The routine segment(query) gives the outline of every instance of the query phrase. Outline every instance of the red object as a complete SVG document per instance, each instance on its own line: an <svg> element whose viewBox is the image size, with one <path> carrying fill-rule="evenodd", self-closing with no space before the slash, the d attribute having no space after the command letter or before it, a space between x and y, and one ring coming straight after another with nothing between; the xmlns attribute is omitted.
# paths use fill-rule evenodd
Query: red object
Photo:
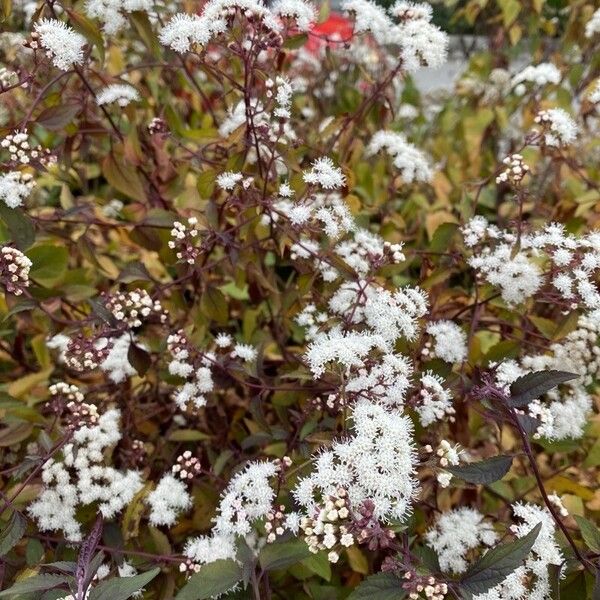
<svg viewBox="0 0 600 600"><path fill-rule="evenodd" d="M309 38L305 46L310 52L315 52L324 45L328 45L333 47L337 46L342 42L350 41L353 35L353 23L349 20L340 14L332 12L326 21L313 26L309 35Z"/></svg>

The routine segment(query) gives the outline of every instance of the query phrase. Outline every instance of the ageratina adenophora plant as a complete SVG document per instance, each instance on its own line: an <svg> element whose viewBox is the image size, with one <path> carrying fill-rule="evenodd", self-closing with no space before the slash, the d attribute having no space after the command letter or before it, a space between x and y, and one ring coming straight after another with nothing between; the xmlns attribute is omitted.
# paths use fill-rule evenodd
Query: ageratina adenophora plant
<svg viewBox="0 0 600 600"><path fill-rule="evenodd" d="M600 421L594 410L600 367L600 177L600 12L582 0L564 2L468 1L443 13L480 35L455 82L430 92L423 81L439 78L454 43L433 20L432 6L399 0L385 9L367 0L345 0L337 16L304 0L220 0L166 4L139 0L40 1L14 4L2 2L4 33L0 34L0 314L0 598L103 599L299 598L532 600L599 598Z"/></svg>

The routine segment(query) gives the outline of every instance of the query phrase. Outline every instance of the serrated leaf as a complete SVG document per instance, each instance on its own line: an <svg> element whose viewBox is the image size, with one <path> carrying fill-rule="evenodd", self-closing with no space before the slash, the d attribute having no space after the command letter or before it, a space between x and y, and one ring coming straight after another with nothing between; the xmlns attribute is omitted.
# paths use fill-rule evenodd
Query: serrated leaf
<svg viewBox="0 0 600 600"><path fill-rule="evenodd" d="M574 517L580 529L582 537L588 547L596 553L600 553L600 531L594 523L582 516L574 515Z"/></svg>
<svg viewBox="0 0 600 600"><path fill-rule="evenodd" d="M0 597L4 598L9 597L21 598L25 594L29 594L34 592L45 591L67 583L70 578L63 575L43 574L33 576L16 583L10 588L0 591Z"/></svg>
<svg viewBox="0 0 600 600"><path fill-rule="evenodd" d="M6 526L0 534L0 556L3 556L9 552L22 538L26 528L26 520L21 514L15 510L12 514L9 521Z"/></svg>
<svg viewBox="0 0 600 600"><path fill-rule="evenodd" d="M192 576L176 596L176 600L204 600L228 591L243 578L242 568L234 560L218 560L201 567L200 571Z"/></svg>
<svg viewBox="0 0 600 600"><path fill-rule="evenodd" d="M538 371L524 375L512 383L510 387L511 397L508 403L514 407L523 407L533 400L538 398L560 384L579 378L579 375L567 372L555 370L548 370L546 371Z"/></svg>
<svg viewBox="0 0 600 600"><path fill-rule="evenodd" d="M367 578L353 590L346 600L403 600L406 596L406 591L402 589L402 582L398 577L391 573L385 572L381 572Z"/></svg>
<svg viewBox="0 0 600 600"><path fill-rule="evenodd" d="M520 566L531 550L538 536L542 524L538 523L527 535L512 542L500 545L490 550L476 563L467 571L461 581L461 588L472 594L482 594L500 583L517 568Z"/></svg>
<svg viewBox="0 0 600 600"><path fill-rule="evenodd" d="M156 577L160 571L158 567L147 572L130 577L119 577L104 581L91 590L89 600L126 600L131 597Z"/></svg>
<svg viewBox="0 0 600 600"><path fill-rule="evenodd" d="M500 480L509 470L512 464L513 457L501 455L473 463L457 466L448 466L444 468L454 475L470 483L479 484L488 484Z"/></svg>
<svg viewBox="0 0 600 600"><path fill-rule="evenodd" d="M264 546L259 555L259 561L262 568L267 571L270 570L281 569L291 565L296 564L311 556L311 554L306 543L300 540L292 540L290 541L278 542Z"/></svg>

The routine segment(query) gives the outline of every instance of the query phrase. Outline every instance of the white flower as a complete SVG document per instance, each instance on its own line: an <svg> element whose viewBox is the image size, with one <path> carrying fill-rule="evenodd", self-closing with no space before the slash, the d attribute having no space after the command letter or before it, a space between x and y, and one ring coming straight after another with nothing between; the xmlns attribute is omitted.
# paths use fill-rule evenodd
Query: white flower
<svg viewBox="0 0 600 600"><path fill-rule="evenodd" d="M430 182L432 175L432 171L429 162L424 153L419 150L413 145L407 142L405 137L399 133L384 130L376 133L372 138L367 148L368 155L374 155L384 148L394 159L394 166L399 169L403 178L406 183L419 182Z"/></svg>
<svg viewBox="0 0 600 600"><path fill-rule="evenodd" d="M83 49L86 43L85 37L77 33L63 22L55 19L43 19L35 24L35 31L40 37L40 44L46 51L46 55L52 59L54 65L60 69L66 71L74 66L82 63L84 56Z"/></svg>
<svg viewBox="0 0 600 600"><path fill-rule="evenodd" d="M126 506L143 486L140 475L137 471L119 471L110 466L104 466L105 451L116 444L121 438L119 426L120 412L114 409L110 409L100 416L97 423L92 426L83 426L73 432L73 442L65 445L62 450L63 458L61 463L52 459L45 464L42 471L43 490L36 500L29 506L28 511L37 522L40 530L62 530L69 541L80 541L82 536L76 516L77 507L97 502L100 513L106 518L111 519Z"/></svg>
<svg viewBox="0 0 600 600"><path fill-rule="evenodd" d="M375 518L385 521L392 519L403 520L410 514L412 501L418 491L418 483L414 475L415 454L412 435L412 423L407 416L395 412L389 412L380 406L364 401L356 405L351 416L354 426L354 436L342 442L334 442L331 447L313 458L314 468L310 475L300 480L293 492L297 502L309 513L327 496L336 495L341 488L347 492L350 505L356 509L366 500L373 501Z"/></svg>
<svg viewBox="0 0 600 600"><path fill-rule="evenodd" d="M192 502L185 485L182 481L169 473L163 476L154 490L147 496L146 501L151 509L149 520L151 524L157 526L162 525L171 526L175 524L179 513L190 508Z"/></svg>
<svg viewBox="0 0 600 600"><path fill-rule="evenodd" d="M239 343L234 346L234 349L231 353L231 357L235 358L239 357L246 361L252 361L256 358L257 352L253 346L246 344Z"/></svg>
<svg viewBox="0 0 600 600"><path fill-rule="evenodd" d="M512 78L511 85L515 87L525 82L531 82L538 86L541 86L549 84L559 84L561 79L561 74L557 67L551 63L541 63L537 65L529 65Z"/></svg>
<svg viewBox="0 0 600 600"><path fill-rule="evenodd" d="M103 31L107 34L112 35L123 29L127 22L126 18L123 13L128 14L136 11L149 12L153 6L151 0L86 0L85 8L87 15L93 18L97 18L103 22Z"/></svg>
<svg viewBox="0 0 600 600"><path fill-rule="evenodd" d="M312 165L310 171L304 171L303 178L305 182L314 185L319 185L326 189L337 189L343 187L345 181L345 177L340 169L334 165L333 161L327 157L322 157L315 160Z"/></svg>
<svg viewBox="0 0 600 600"><path fill-rule="evenodd" d="M111 84L98 92L96 99L98 105L102 105L116 102L119 106L124 107L133 101L138 101L140 98L138 91L130 85L124 84Z"/></svg>
<svg viewBox="0 0 600 600"><path fill-rule="evenodd" d="M576 139L578 132L578 126L566 111L562 109L541 110L535 117L535 122L543 126L545 130L545 143L550 146L561 146L570 144Z"/></svg>
<svg viewBox="0 0 600 600"><path fill-rule="evenodd" d="M224 190L231 190L243 179L243 175L238 172L233 172L229 171L221 174L217 177L216 182L219 187Z"/></svg>
<svg viewBox="0 0 600 600"><path fill-rule="evenodd" d="M442 514L437 520L434 528L428 530L425 536L426 542L437 553L442 571L458 574L464 573L468 566L466 559L468 552L475 549L482 544L491 546L496 542L498 537L492 526L484 520L483 515L476 510L468 507L463 507Z"/></svg>
<svg viewBox="0 0 600 600"><path fill-rule="evenodd" d="M590 20L586 23L585 32L585 38L593 38L595 34L600 33L600 8L595 11Z"/></svg>
<svg viewBox="0 0 600 600"><path fill-rule="evenodd" d="M215 337L215 342L219 348L225 348L229 347L232 343L232 337L228 334L221 332Z"/></svg>
<svg viewBox="0 0 600 600"><path fill-rule="evenodd" d="M441 320L429 324L426 329L427 333L433 336L434 340L433 354L432 357L438 357L447 362L452 363L460 363L465 360L467 353L467 337L464 331L457 325L451 321Z"/></svg>
<svg viewBox="0 0 600 600"><path fill-rule="evenodd" d="M290 18L295 20L297 29L301 32L305 32L309 31L311 26L316 20L317 16L315 6L310 2L306 0L278 0L271 6L271 10L276 16Z"/></svg>
<svg viewBox="0 0 600 600"><path fill-rule="evenodd" d="M9 208L15 208L22 205L25 199L29 197L31 190L35 184L31 175L27 173L23 173L19 171L13 171L5 174L0 174L0 200L4 202Z"/></svg>

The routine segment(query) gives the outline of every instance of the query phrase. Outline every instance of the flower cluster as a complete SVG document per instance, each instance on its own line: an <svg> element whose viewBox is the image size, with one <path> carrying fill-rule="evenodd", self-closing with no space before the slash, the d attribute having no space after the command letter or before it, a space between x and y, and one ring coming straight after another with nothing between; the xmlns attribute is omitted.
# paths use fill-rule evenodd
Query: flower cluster
<svg viewBox="0 0 600 600"><path fill-rule="evenodd" d="M0 250L0 282L8 292L17 296L21 295L30 284L29 273L32 266L32 261L19 250L10 246L3 246Z"/></svg>

